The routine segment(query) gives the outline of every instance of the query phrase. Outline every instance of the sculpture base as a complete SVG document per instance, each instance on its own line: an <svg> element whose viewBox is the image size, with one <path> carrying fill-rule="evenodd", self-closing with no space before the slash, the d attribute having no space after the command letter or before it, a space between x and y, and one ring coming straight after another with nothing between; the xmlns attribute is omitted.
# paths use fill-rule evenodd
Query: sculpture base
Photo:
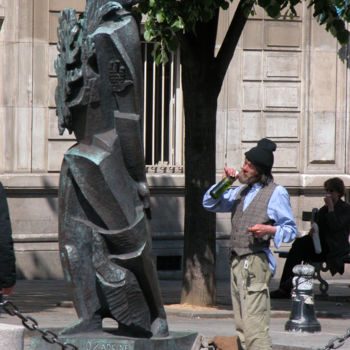
<svg viewBox="0 0 350 350"><path fill-rule="evenodd" d="M189 332L170 332L169 336L165 338L133 338L113 335L113 331L104 330L104 332L84 333L66 336L59 336L59 341L73 344L80 350L140 350L144 349L151 350L191 350L195 342L198 335L197 333ZM48 343L40 337L34 337L31 339L30 350L57 350L58 346L57 344L50 344Z"/></svg>

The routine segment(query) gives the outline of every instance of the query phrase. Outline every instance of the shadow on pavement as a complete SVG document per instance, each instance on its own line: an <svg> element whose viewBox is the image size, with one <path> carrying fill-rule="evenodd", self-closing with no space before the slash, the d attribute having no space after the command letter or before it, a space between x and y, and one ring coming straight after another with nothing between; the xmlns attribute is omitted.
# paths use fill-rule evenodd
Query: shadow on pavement
<svg viewBox="0 0 350 350"><path fill-rule="evenodd" d="M34 312L38 312L53 308L64 304L68 302L68 304L72 305L72 293L66 282L63 280L18 280L14 292L6 299L12 302L18 307L20 311L27 313Z"/></svg>
<svg viewBox="0 0 350 350"><path fill-rule="evenodd" d="M22 313L33 313L48 310L53 308L62 307L73 308L72 297L72 292L70 288L64 280L19 280L13 293L8 299L14 303ZM315 295L314 299L316 316L324 318L333 318L350 319L350 296L344 293L337 293L339 294L329 296ZM163 300L165 305L174 304L179 304L181 295L181 281L175 281L161 280L160 283ZM217 283L217 301L216 310L232 311L230 295L229 283L225 281ZM271 303L272 317L285 317L289 315L291 308L291 299L271 299Z"/></svg>

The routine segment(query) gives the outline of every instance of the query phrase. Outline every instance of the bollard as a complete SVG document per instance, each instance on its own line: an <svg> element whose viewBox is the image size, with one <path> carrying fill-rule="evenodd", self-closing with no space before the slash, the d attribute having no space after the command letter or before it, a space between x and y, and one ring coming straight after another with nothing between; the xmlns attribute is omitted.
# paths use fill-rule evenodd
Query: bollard
<svg viewBox="0 0 350 350"><path fill-rule="evenodd" d="M0 349L23 350L24 346L24 327L22 326L16 325L4 324L0 323Z"/></svg>
<svg viewBox="0 0 350 350"><path fill-rule="evenodd" d="M285 326L285 330L290 331L296 331L309 332L311 333L321 331L320 323L317 320L315 314L313 296L313 284L314 266L306 264L304 265L297 265L293 268L293 272L295 275L293 278L292 303L292 308L290 317Z"/></svg>

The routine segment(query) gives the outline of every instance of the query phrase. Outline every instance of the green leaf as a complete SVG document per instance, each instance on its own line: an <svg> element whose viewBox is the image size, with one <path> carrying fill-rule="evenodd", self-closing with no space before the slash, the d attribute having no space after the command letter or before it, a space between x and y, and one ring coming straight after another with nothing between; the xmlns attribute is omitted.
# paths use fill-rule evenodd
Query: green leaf
<svg viewBox="0 0 350 350"><path fill-rule="evenodd" d="M181 18L178 18L176 21L171 24L171 29L174 29L172 30L176 31L184 29L184 23Z"/></svg>
<svg viewBox="0 0 350 350"><path fill-rule="evenodd" d="M179 43L179 42L176 36L173 36L168 42L167 46L170 51L176 51L178 47Z"/></svg>
<svg viewBox="0 0 350 350"><path fill-rule="evenodd" d="M345 27L343 21L342 21L338 19L336 19L335 21L334 19L333 25L335 28L337 32L339 32L344 31Z"/></svg>
<svg viewBox="0 0 350 350"><path fill-rule="evenodd" d="M167 62L167 53L165 48L170 51L176 50L179 44L176 38L177 33L183 31L184 34L191 33L196 35L197 25L200 22L205 22L210 21L218 9L227 9L234 0L143 0L138 5L138 11L146 14L145 31L144 36L146 41L160 41L162 46L157 48L157 63ZM345 43L348 39L349 33L344 24L350 21L350 0L307 0L307 7L312 9L313 15L320 24L325 24L324 28L333 34L341 44ZM294 7L301 4L303 0L242 0L242 6L244 14L247 17L254 13L254 4L264 8L269 17L276 18L292 18L297 15Z"/></svg>
<svg viewBox="0 0 350 350"><path fill-rule="evenodd" d="M152 52L151 51L152 56L156 57L154 56L156 56L160 46L160 43L158 42L157 41L154 45Z"/></svg>
<svg viewBox="0 0 350 350"><path fill-rule="evenodd" d="M348 43L349 39L349 32L348 32L345 30L338 32L337 33L336 37L340 44L342 45L346 45Z"/></svg>
<svg viewBox="0 0 350 350"><path fill-rule="evenodd" d="M168 64L169 59L167 54L166 54L163 56L162 57L161 62L164 66L167 62Z"/></svg>
<svg viewBox="0 0 350 350"><path fill-rule="evenodd" d="M139 7L139 9L142 13L146 13L149 9L149 8L148 4L149 5L147 1L141 1L139 4L138 9Z"/></svg>
<svg viewBox="0 0 350 350"><path fill-rule="evenodd" d="M275 3L274 5L271 5L266 8L266 10L269 16L273 18L277 18L280 14L280 8L279 4Z"/></svg>
<svg viewBox="0 0 350 350"><path fill-rule="evenodd" d="M148 42L150 42L153 38L149 31L147 30L145 30L144 35L144 39Z"/></svg>
<svg viewBox="0 0 350 350"><path fill-rule="evenodd" d="M161 53L161 63L165 65L169 60L167 52L164 50L162 50Z"/></svg>
<svg viewBox="0 0 350 350"><path fill-rule="evenodd" d="M337 36L337 32L334 26L330 25L328 27L330 29L328 29L333 36L335 37ZM326 28L327 29L327 25Z"/></svg>
<svg viewBox="0 0 350 350"><path fill-rule="evenodd" d="M203 21L203 22L207 22L211 20L212 16L212 12L208 10L204 9L202 12L201 16Z"/></svg>
<svg viewBox="0 0 350 350"><path fill-rule="evenodd" d="M258 5L264 8L265 8L270 5L271 1L272 0L258 0Z"/></svg>
<svg viewBox="0 0 350 350"><path fill-rule="evenodd" d="M229 3L225 1L221 4L221 8L224 10L227 10L229 7Z"/></svg>
<svg viewBox="0 0 350 350"><path fill-rule="evenodd" d="M158 23L163 23L165 18L163 14L164 13L158 12L156 15L156 19Z"/></svg>
<svg viewBox="0 0 350 350"><path fill-rule="evenodd" d="M159 53L156 57L155 61L156 65L159 65L160 61L161 63L162 56L161 58L161 53Z"/></svg>
<svg viewBox="0 0 350 350"><path fill-rule="evenodd" d="M249 17L250 13L250 8L248 7L243 7L243 13L245 17Z"/></svg>

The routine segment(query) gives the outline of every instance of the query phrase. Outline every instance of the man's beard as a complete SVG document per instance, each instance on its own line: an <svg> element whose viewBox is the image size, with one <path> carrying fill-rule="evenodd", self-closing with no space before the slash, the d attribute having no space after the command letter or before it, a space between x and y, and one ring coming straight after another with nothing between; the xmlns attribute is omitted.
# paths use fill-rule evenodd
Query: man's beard
<svg viewBox="0 0 350 350"><path fill-rule="evenodd" d="M260 173L255 175L250 177L244 174L242 173L244 172L240 172L238 178L239 182L243 184L250 185L252 185L260 181L261 177Z"/></svg>

